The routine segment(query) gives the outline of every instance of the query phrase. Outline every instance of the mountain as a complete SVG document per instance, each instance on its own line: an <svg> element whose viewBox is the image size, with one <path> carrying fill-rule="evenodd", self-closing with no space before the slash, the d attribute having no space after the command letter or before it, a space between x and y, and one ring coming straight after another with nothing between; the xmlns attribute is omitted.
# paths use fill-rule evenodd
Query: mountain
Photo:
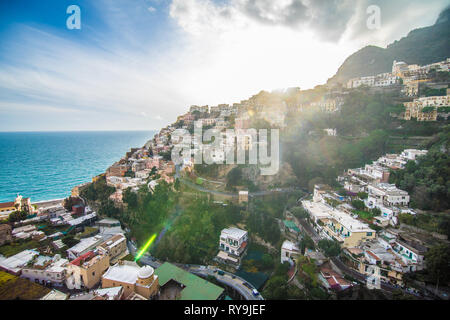
<svg viewBox="0 0 450 320"><path fill-rule="evenodd" d="M444 60L450 56L450 7L441 12L435 24L431 26L417 29L410 31L408 35L400 40L396 41L384 48L373 46L367 46L348 57L338 70L335 76L328 80L328 84L343 83L352 78L363 76L368 76L386 72L391 72L392 66L394 60L403 61L409 64L415 64L424 65Z"/></svg>

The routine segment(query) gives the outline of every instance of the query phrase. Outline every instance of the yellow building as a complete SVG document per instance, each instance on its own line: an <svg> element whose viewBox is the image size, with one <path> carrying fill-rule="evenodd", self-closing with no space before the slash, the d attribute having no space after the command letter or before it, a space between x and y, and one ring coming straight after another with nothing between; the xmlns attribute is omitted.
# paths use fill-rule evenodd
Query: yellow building
<svg viewBox="0 0 450 320"><path fill-rule="evenodd" d="M128 252L127 248L126 237L122 234L116 234L106 241L102 243L98 246L98 249L103 249L105 253L109 255L111 263L115 263L112 261L119 258L122 256L126 255Z"/></svg>
<svg viewBox="0 0 450 320"><path fill-rule="evenodd" d="M69 289L80 289L85 288L90 289L100 282L102 274L108 269L110 264L110 260L109 255L99 252L89 251L69 263L68 267L66 284Z"/></svg>
<svg viewBox="0 0 450 320"><path fill-rule="evenodd" d="M324 224L323 231L329 236L340 242L342 246L346 248L350 248L358 246L363 243L376 237L376 232L363 224L357 220L352 218L350 216L348 217L354 220L352 223L349 219L345 219L349 221L338 220L334 218L326 218L321 220Z"/></svg>
<svg viewBox="0 0 450 320"><path fill-rule="evenodd" d="M0 203L0 213L3 212L24 211L31 213L34 211L32 206L31 203L30 198L24 198L20 195L18 195L14 201L10 202Z"/></svg>
<svg viewBox="0 0 450 320"><path fill-rule="evenodd" d="M124 297L130 296L136 293L148 299L149 299L157 295L159 291L159 284L158 277L155 273L153 267L147 266L139 267L135 262L125 261L119 261L118 263L108 269L102 277L102 288L110 288L120 286L124 287Z"/></svg>
<svg viewBox="0 0 450 320"><path fill-rule="evenodd" d="M310 214L312 219L316 224L318 230L323 236L340 242L343 247L348 248L356 247L369 240L376 238L376 231L372 229L366 224L354 218L350 215L344 212L334 208L321 201L311 201L303 200L302 204L305 210Z"/></svg>
<svg viewBox="0 0 450 320"><path fill-rule="evenodd" d="M15 207L15 202L7 202L3 203L0 203L0 212L12 212L17 210L16 205Z"/></svg>

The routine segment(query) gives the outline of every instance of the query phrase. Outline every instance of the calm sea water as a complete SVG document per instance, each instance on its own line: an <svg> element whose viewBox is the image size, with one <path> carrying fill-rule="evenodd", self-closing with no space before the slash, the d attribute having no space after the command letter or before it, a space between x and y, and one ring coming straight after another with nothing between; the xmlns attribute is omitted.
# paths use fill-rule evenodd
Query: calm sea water
<svg viewBox="0 0 450 320"><path fill-rule="evenodd" d="M31 197L32 202L56 199L67 197L73 187L82 183L91 181L92 177L104 172L109 166L122 157L133 147L141 147L156 133L152 131L128 131L112 132L28 132L0 133L0 202L13 201L18 193L26 197Z"/></svg>

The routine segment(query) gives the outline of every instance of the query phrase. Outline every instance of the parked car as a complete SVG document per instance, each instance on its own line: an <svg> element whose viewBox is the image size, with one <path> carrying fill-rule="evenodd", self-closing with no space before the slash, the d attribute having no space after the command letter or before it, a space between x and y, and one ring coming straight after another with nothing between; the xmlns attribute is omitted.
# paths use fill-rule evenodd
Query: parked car
<svg viewBox="0 0 450 320"><path fill-rule="evenodd" d="M224 271L220 270L218 270L218 274L222 276L225 274Z"/></svg>

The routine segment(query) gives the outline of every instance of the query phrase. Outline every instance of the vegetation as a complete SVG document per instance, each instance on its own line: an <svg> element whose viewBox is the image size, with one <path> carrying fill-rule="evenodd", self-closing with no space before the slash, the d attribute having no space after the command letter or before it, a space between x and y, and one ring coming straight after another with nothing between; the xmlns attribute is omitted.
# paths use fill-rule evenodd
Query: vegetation
<svg viewBox="0 0 450 320"><path fill-rule="evenodd" d="M113 192L114 194L115 188L113 187L107 186L105 177L102 177L95 182L90 184L85 188L81 191L81 196L86 199L92 201L99 201L103 203L106 202L109 197Z"/></svg>
<svg viewBox="0 0 450 320"><path fill-rule="evenodd" d="M427 271L433 281L438 282L444 285L447 284L450 279L449 268L448 264L450 260L450 246L447 244L440 244L431 248L425 255L425 259L426 263Z"/></svg>
<svg viewBox="0 0 450 320"><path fill-rule="evenodd" d="M10 223L14 223L19 221L24 220L27 218L28 214L26 211L13 211L8 217L8 222Z"/></svg>
<svg viewBox="0 0 450 320"><path fill-rule="evenodd" d="M402 214L398 214L398 218L401 224L402 223L412 226L426 230L430 232L435 232L444 234L450 237L450 217L445 213L437 215L428 214L424 213L413 215L406 213Z"/></svg>
<svg viewBox="0 0 450 320"><path fill-rule="evenodd" d="M427 87L426 87L421 90L421 95L428 97L431 96L445 96L446 94L446 88L439 89L435 89Z"/></svg>
<svg viewBox="0 0 450 320"><path fill-rule="evenodd" d="M370 95L366 89L352 91L345 100L340 113L336 114L330 114L311 111L305 111L297 119L297 123L293 123L283 138L284 152L283 157L291 166L299 182L301 187L311 189L315 183L327 183L331 185L336 185L335 177L345 169L359 167L388 152L387 141L392 131L399 126L394 124L394 120L390 115L393 106L391 103L392 97L388 95ZM322 136L318 137L307 134L311 131L323 130L327 128L337 128L338 137Z"/></svg>
<svg viewBox="0 0 450 320"><path fill-rule="evenodd" d="M450 190L449 186L450 176L450 154L447 152L443 152L434 149L429 151L427 155L420 158L417 163L413 161L408 162L404 170L393 171L390 176L390 182L395 183L397 187L408 192L411 197L411 207L427 210L442 211L450 208Z"/></svg>
<svg viewBox="0 0 450 320"><path fill-rule="evenodd" d="M262 292L265 299L272 300L300 299L305 299L306 297L303 291L293 285L288 285L287 282L288 278L287 273L289 269L289 264L287 263L282 264L278 263L272 276L267 282Z"/></svg>
<svg viewBox="0 0 450 320"><path fill-rule="evenodd" d="M309 217L309 215L307 211L302 207L297 206L292 208L291 208L290 212L296 217L299 219L305 219Z"/></svg>
<svg viewBox="0 0 450 320"><path fill-rule="evenodd" d="M0 271L0 300L35 300L41 298L51 291L50 289L30 281L26 279L15 276L10 275L6 272Z"/></svg>
<svg viewBox="0 0 450 320"><path fill-rule="evenodd" d="M358 210L363 210L365 209L365 205L363 201L359 200L354 200L351 202L352 206Z"/></svg>
<svg viewBox="0 0 450 320"><path fill-rule="evenodd" d="M5 244L1 246L0 247L0 254L6 257L9 257L28 249L35 249L39 248L41 244L37 241L31 240L18 240L9 244Z"/></svg>
<svg viewBox="0 0 450 320"><path fill-rule="evenodd" d="M300 242L301 253L304 254L306 249L310 249L313 250L315 249L315 246L314 242L311 237L305 234L301 241Z"/></svg>
<svg viewBox="0 0 450 320"><path fill-rule="evenodd" d="M276 218L281 219L284 207L284 197L277 197L269 200L257 200L252 203L252 208L249 213L246 222L247 228L250 233L256 234L266 241L267 241L276 246L280 240L281 234L279 226Z"/></svg>
<svg viewBox="0 0 450 320"><path fill-rule="evenodd" d="M154 255L159 258L182 263L203 263L214 256L217 252L217 242L219 238L221 230L237 223L242 219L240 207L230 204L226 206L214 203L204 196L190 201L180 209L182 212L176 221L168 221L167 231L161 241L153 251Z"/></svg>
<svg viewBox="0 0 450 320"><path fill-rule="evenodd" d="M335 257L339 255L341 250L340 245L338 242L326 239L323 239L318 242L318 244L319 248L323 250L323 251L327 257Z"/></svg>

